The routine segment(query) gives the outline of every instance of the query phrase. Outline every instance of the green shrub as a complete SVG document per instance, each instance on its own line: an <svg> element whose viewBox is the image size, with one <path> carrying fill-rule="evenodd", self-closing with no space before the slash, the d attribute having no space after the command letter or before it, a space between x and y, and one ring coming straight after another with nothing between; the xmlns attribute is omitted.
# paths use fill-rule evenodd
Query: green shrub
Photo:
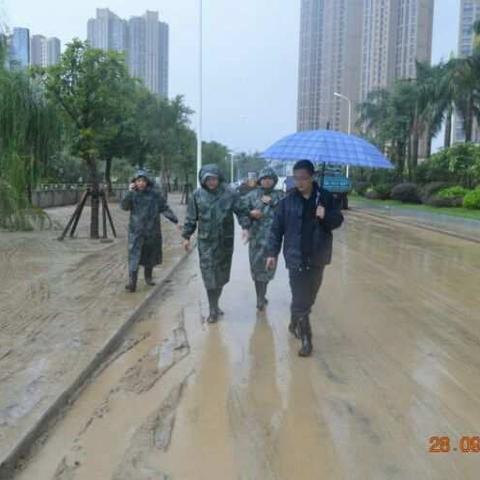
<svg viewBox="0 0 480 480"><path fill-rule="evenodd" d="M469 190L463 187L459 186L455 186L451 187L445 188L439 191L437 195L442 198L463 198L469 191Z"/></svg>
<svg viewBox="0 0 480 480"><path fill-rule="evenodd" d="M390 198L390 187L391 186L382 184L382 185L373 186L368 188L364 194L365 197L369 199L378 200L385 200Z"/></svg>
<svg viewBox="0 0 480 480"><path fill-rule="evenodd" d="M400 201L404 203L421 203L420 195L419 190L416 184L412 183L403 183L395 186L392 190L391 194L391 198L394 200Z"/></svg>
<svg viewBox="0 0 480 480"><path fill-rule="evenodd" d="M458 143L449 148L444 149L433 155L430 158L418 165L415 172L415 180L421 184L432 182L442 181L459 184L467 188L471 188L480 181L480 146L472 143Z"/></svg>
<svg viewBox="0 0 480 480"><path fill-rule="evenodd" d="M463 200L463 205L465 208L474 209L480 209L480 188L475 189L466 194Z"/></svg>
<svg viewBox="0 0 480 480"><path fill-rule="evenodd" d="M354 190L359 194L357 195L363 196L365 195L370 185L370 183L366 181L355 181L353 184L353 185Z"/></svg>
<svg viewBox="0 0 480 480"><path fill-rule="evenodd" d="M422 201L425 201L431 196L442 190L451 186L448 182L438 181L434 182L430 182L424 185L423 186L421 190Z"/></svg>
<svg viewBox="0 0 480 480"><path fill-rule="evenodd" d="M381 184L379 185L374 186L375 193L377 193L380 199L385 200L390 198L391 190L391 186L387 184Z"/></svg>
<svg viewBox="0 0 480 480"><path fill-rule="evenodd" d="M377 192L373 187L370 187L365 191L364 196L367 198L373 200L379 200L380 198L379 194Z"/></svg>
<svg viewBox="0 0 480 480"><path fill-rule="evenodd" d="M445 188L440 189L435 193L434 193L427 198L422 198L423 202L424 203L430 206L439 207L461 207L463 204L463 197L470 191L460 186L452 186Z"/></svg>

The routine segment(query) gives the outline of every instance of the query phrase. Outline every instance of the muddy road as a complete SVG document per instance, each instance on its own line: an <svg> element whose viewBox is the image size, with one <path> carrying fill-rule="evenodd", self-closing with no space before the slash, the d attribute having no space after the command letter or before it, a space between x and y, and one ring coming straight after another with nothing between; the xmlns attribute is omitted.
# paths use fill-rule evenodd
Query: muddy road
<svg viewBox="0 0 480 480"><path fill-rule="evenodd" d="M480 453L463 453L458 447L462 436L480 436L480 245L436 233L349 214L344 228L336 234L334 262L328 269L312 318L315 351L310 360L297 357L298 343L287 334L290 298L286 271L281 267L269 290L269 305L265 313L256 313L253 283L249 277L247 249L237 240L231 283L227 286L221 303L226 315L216 326L206 325L207 305L194 252L128 334L119 350L109 359L74 404L44 438L15 480L52 480L281 479L406 479L476 479L480 470ZM429 453L432 436L449 436L451 449L443 453Z"/></svg>

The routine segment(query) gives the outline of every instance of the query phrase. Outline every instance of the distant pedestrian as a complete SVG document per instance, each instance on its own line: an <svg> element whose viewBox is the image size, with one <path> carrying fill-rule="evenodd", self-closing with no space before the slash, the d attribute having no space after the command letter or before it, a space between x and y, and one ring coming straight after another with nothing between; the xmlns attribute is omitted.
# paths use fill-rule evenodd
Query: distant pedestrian
<svg viewBox="0 0 480 480"><path fill-rule="evenodd" d="M248 172L247 177L247 179L243 181L237 189L237 191L242 197L246 195L257 188L257 184L258 176L256 172Z"/></svg>

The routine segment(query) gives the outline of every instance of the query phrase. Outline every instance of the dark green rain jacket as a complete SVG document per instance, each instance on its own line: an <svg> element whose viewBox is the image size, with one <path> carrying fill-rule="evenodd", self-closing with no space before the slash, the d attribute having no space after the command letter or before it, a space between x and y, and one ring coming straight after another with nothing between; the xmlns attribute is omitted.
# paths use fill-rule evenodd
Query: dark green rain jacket
<svg viewBox="0 0 480 480"><path fill-rule="evenodd" d="M249 254L251 274L254 281L263 282L268 282L272 280L275 274L275 270L266 270L266 264L268 243L276 209L280 201L284 196L283 191L275 190L274 188L278 182L278 177L272 168L267 167L261 171L258 182L259 187L242 198L242 211L246 214L246 218L242 219L242 224L248 228L250 232L249 249ZM274 185L270 190L263 189L260 185L261 180L267 177L274 179ZM262 212L262 217L258 220L250 218L249 213L256 208Z"/></svg>
<svg viewBox="0 0 480 480"><path fill-rule="evenodd" d="M199 173L200 187L193 193L190 199L183 231L183 237L189 240L198 227L198 248L200 260L200 267L204 283L207 290L221 288L229 282L234 244L234 212L241 223L243 217L239 195L225 185L225 179L219 168L215 165L205 165ZM211 191L206 188L205 183L209 175L216 176L220 179L220 185L215 191Z"/></svg>
<svg viewBox="0 0 480 480"><path fill-rule="evenodd" d="M160 219L160 214L162 214L173 223L177 224L178 220L176 216L169 206L159 190L155 189L152 181L143 173L135 178L142 176L147 178L148 185L145 191L129 191L121 202L121 208L130 212L130 218L128 230L128 254L129 272L137 271L139 265L151 267L162 263L162 237Z"/></svg>

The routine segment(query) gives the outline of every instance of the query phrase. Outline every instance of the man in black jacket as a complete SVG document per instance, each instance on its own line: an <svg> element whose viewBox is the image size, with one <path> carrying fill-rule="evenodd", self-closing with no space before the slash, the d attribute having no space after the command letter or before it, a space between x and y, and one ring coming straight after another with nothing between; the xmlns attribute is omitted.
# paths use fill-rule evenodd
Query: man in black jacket
<svg viewBox="0 0 480 480"><path fill-rule="evenodd" d="M343 215L336 206L332 194L314 182L314 166L309 160L301 160L294 165L294 177L296 188L285 198L280 203L277 209L270 237L267 264L267 268L274 268L284 240L283 248L286 266L289 271L290 285L292 294L290 332L301 341L300 356L306 357L312 354L312 336L309 316L322 282L324 269L331 261L332 253L332 231L343 224Z"/></svg>

